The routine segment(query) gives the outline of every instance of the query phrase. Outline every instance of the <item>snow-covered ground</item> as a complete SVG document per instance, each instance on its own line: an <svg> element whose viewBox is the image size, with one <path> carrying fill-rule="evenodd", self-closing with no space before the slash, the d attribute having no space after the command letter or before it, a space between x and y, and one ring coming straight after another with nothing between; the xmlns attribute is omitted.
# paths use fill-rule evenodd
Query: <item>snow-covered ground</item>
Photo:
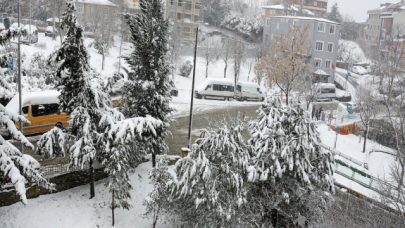
<svg viewBox="0 0 405 228"><path fill-rule="evenodd" d="M25 206L21 203L17 203L10 206L0 207L0 227L6 228L11 227L16 228L20 227L61 228L68 228L79 227L83 228L98 227L111 227L112 215L109 206L111 203L111 194L104 185L105 180L95 182L95 197L89 200L89 185L80 186L66 191L48 195L43 195L37 198L28 200L28 204ZM152 189L152 185L149 184L148 174L151 167L151 162L141 164L137 167L134 173L130 175L130 179L133 189L130 193L132 198L131 201L133 208L129 210L115 209L115 227L137 227L141 228L145 227L152 228L152 220L140 216L145 212L145 208L142 204L143 200ZM160 220L157 226L161 228L170 227L170 226L163 224L164 220ZM169 170L173 171L174 166L169 166Z"/></svg>

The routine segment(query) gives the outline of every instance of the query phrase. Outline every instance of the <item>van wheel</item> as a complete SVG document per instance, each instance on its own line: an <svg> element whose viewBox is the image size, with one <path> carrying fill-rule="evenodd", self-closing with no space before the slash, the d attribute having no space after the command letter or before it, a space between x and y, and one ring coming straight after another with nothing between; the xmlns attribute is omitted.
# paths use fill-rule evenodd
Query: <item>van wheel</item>
<svg viewBox="0 0 405 228"><path fill-rule="evenodd" d="M202 97L203 100L206 100L206 96L204 94Z"/></svg>
<svg viewBox="0 0 405 228"><path fill-rule="evenodd" d="M260 100L262 102L266 99L262 97Z"/></svg>
<svg viewBox="0 0 405 228"><path fill-rule="evenodd" d="M62 129L63 129L63 124L59 122L54 126L59 128Z"/></svg>
<svg viewBox="0 0 405 228"><path fill-rule="evenodd" d="M226 97L224 97L224 101L225 101L229 98Z"/></svg>

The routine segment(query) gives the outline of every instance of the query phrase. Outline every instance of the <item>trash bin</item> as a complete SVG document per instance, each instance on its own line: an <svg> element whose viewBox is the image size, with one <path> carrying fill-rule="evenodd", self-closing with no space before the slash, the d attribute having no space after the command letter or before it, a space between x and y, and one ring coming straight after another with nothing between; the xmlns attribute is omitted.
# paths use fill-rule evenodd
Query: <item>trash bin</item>
<svg viewBox="0 0 405 228"><path fill-rule="evenodd" d="M188 148L181 148L181 157L187 157L189 153L190 152L192 151Z"/></svg>

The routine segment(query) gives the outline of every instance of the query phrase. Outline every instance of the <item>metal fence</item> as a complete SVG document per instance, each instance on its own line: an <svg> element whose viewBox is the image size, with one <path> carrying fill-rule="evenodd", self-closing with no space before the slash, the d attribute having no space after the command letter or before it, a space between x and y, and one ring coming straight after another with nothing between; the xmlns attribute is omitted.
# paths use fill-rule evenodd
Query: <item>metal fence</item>
<svg viewBox="0 0 405 228"><path fill-rule="evenodd" d="M75 171L80 170L88 169L89 168L89 164L87 163L82 167L70 167L69 169L69 164L61 164L45 166L41 166L40 169L40 173L46 178L50 178L55 176L64 174Z"/></svg>

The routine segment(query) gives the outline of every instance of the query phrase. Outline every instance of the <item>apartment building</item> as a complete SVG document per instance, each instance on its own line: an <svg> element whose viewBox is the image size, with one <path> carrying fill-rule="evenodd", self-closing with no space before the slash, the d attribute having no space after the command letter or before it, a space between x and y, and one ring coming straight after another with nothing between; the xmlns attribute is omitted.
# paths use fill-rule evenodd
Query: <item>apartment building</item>
<svg viewBox="0 0 405 228"><path fill-rule="evenodd" d="M308 10L314 13L316 18L317 17L323 18L326 12L327 12L328 0L292 0L292 4L296 7L299 8L302 2L302 4L304 9Z"/></svg>
<svg viewBox="0 0 405 228"><path fill-rule="evenodd" d="M271 5L267 6L262 6L262 18L269 16L282 16L284 12L284 6L282 5ZM315 16L315 14L309 10L305 9L303 9L303 14L306 16ZM292 6L291 9L294 13L294 16L298 16L297 15L299 11L299 8Z"/></svg>
<svg viewBox="0 0 405 228"><path fill-rule="evenodd" d="M202 18L200 18L200 12L203 7L202 0L166 0L165 6L165 15L166 19L170 19L174 21L180 29L178 30L182 31L183 40L187 41L191 41L195 40L195 33L198 26L201 21L202 23Z"/></svg>
<svg viewBox="0 0 405 228"><path fill-rule="evenodd" d="M390 24L392 25L395 17L398 21L401 16L397 14L401 12L405 9L405 1L401 0L400 2L394 3L390 3L380 4L380 7L372 10L368 10L367 12L369 16L367 26L364 32L364 38L365 44L376 47L379 47L381 43L381 40L384 40L386 36L389 32Z"/></svg>
<svg viewBox="0 0 405 228"><path fill-rule="evenodd" d="M116 15L118 12L118 6L110 1L108 0L74 0L75 5L76 9L76 15L79 21L86 27L87 23L91 20L92 17L95 12L100 12L100 11L105 15Z"/></svg>
<svg viewBox="0 0 405 228"><path fill-rule="evenodd" d="M338 44L341 25L338 23L324 19L318 18L303 17L283 16L274 16L272 17L265 17L264 25L263 38L264 42L268 42L270 47L276 40L273 38L281 34L287 34L294 25L299 25L303 27L309 25L310 27L308 31L308 38L312 45L308 59L308 61L313 67L313 73L316 79L316 82L329 83L334 83L335 68L338 49Z"/></svg>

